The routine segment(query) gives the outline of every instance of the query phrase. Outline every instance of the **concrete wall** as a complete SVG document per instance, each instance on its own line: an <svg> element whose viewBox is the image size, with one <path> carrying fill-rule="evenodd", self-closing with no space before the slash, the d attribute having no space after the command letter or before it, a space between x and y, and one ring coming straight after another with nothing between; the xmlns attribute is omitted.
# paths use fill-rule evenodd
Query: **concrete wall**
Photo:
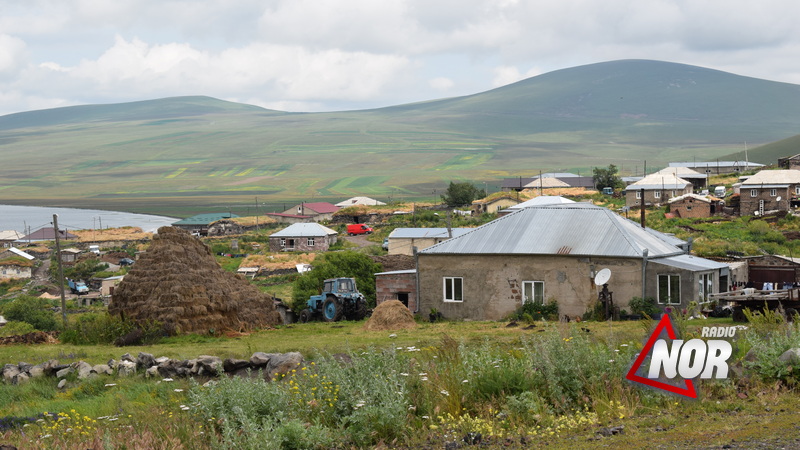
<svg viewBox="0 0 800 450"><path fill-rule="evenodd" d="M32 277L32 268L13 265L0 265L0 279L28 279Z"/></svg>
<svg viewBox="0 0 800 450"><path fill-rule="evenodd" d="M398 274L385 274L376 276L376 293L377 305L387 300L399 299L398 293L407 294L408 300L408 307L412 312L416 310L417 305L416 296L416 273L402 273Z"/></svg>
<svg viewBox="0 0 800 450"><path fill-rule="evenodd" d="M496 213L503 209L516 205L520 203L519 201L511 198L502 197L489 202L474 204L472 206L472 215L478 215L484 213Z"/></svg>
<svg viewBox="0 0 800 450"><path fill-rule="evenodd" d="M545 303L551 299L558 302L561 316L567 315L571 317L583 315L596 300L601 287L595 286L591 277L592 268L597 271L608 267L613 274L608 289L613 292L614 303L622 309L627 308L630 298L641 295L642 260L637 258L586 258L574 256L547 255L440 255L421 253L419 257L420 297L420 313L427 314L433 308L438 310L448 319L500 320L516 310L522 303L522 282L527 281L543 281ZM443 277L463 277L464 302L445 302L443 298Z"/></svg>
<svg viewBox="0 0 800 450"><path fill-rule="evenodd" d="M419 251L434 245L448 239L444 238L389 238L389 243L388 254L393 255L413 255L413 247L416 246Z"/></svg>
<svg viewBox="0 0 800 450"><path fill-rule="evenodd" d="M764 200L764 211L770 211L775 210L788 211L791 198L791 194L795 193L795 186L793 185L787 188L767 188L745 186L741 186L740 193L740 216L751 215L756 211L759 211L759 201ZM773 189L776 191L776 195L772 197L771 192ZM752 196L752 191L756 191L756 196ZM777 201L778 197L780 197L781 201Z"/></svg>

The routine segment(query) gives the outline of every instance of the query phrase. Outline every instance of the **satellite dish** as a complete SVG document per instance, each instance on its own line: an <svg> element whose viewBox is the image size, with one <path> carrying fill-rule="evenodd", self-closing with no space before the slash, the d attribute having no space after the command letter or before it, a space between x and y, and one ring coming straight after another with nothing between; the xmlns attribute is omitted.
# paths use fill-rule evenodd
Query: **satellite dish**
<svg viewBox="0 0 800 450"><path fill-rule="evenodd" d="M611 272L609 268L604 268L597 273L594 279L595 286L596 285L601 285L605 284L609 281L611 276Z"/></svg>
<svg viewBox="0 0 800 450"><path fill-rule="evenodd" d="M776 201L780 202L782 198L781 196L778 196L776 200Z"/></svg>

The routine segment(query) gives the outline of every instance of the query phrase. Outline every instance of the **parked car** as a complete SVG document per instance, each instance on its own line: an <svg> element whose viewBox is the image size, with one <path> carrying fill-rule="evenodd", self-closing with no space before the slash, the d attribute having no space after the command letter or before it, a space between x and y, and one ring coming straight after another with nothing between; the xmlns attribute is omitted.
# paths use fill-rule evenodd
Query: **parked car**
<svg viewBox="0 0 800 450"><path fill-rule="evenodd" d="M128 266L133 265L135 261L129 258L121 258L118 264L121 266Z"/></svg>
<svg viewBox="0 0 800 450"><path fill-rule="evenodd" d="M389 240L390 239L386 238L383 240L382 247L383 249L388 251L389 247Z"/></svg>

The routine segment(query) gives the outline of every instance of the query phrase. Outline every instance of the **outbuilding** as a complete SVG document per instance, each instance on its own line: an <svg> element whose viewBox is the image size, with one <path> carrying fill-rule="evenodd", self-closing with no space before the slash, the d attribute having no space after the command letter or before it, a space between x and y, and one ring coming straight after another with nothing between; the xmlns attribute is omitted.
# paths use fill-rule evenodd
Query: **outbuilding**
<svg viewBox="0 0 800 450"><path fill-rule="evenodd" d="M312 252L318 252L327 251L331 245L335 244L337 240L337 232L331 229L316 223L297 223L289 226L282 230L272 234L269 238L269 246L271 252L291 251Z"/></svg>

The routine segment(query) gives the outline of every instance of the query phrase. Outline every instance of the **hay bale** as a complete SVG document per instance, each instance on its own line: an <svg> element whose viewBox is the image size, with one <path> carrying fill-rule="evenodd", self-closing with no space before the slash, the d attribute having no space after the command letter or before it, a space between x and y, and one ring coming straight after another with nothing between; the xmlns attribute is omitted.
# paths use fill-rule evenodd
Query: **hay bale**
<svg viewBox="0 0 800 450"><path fill-rule="evenodd" d="M176 333L198 333L221 332L228 330L242 331L281 324L280 314L274 309L274 299L245 280L221 268L208 247L185 231L174 227L161 227L158 231L146 253L142 254L114 292L109 307L109 312L138 322L156 321L173 326Z"/></svg>
<svg viewBox="0 0 800 450"><path fill-rule="evenodd" d="M381 331L405 329L412 329L418 327L413 316L407 307L397 300L388 300L377 306L369 320L364 324L364 329L370 331Z"/></svg>

